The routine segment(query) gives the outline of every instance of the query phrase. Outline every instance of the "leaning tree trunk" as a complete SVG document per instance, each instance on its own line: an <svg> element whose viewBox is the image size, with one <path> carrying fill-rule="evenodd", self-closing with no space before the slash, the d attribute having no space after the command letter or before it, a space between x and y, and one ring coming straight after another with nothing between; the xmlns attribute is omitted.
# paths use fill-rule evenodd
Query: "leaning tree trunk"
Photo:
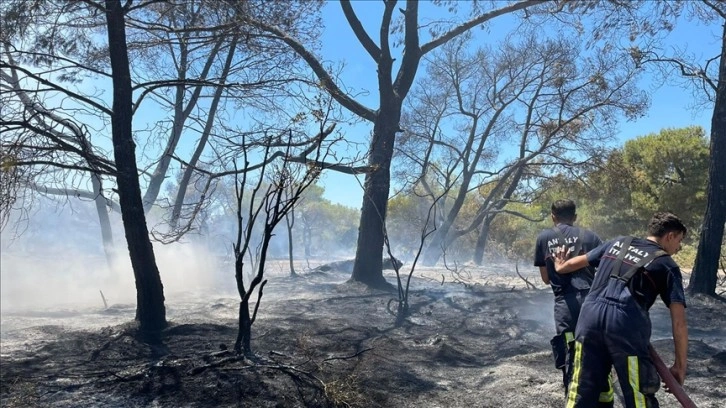
<svg viewBox="0 0 726 408"><path fill-rule="evenodd" d="M422 263L425 266L434 266L446 252L450 238L451 229L462 205L458 201L454 203L454 208L451 209L446 219L442 224L438 226L430 242L427 246L423 256Z"/></svg>
<svg viewBox="0 0 726 408"><path fill-rule="evenodd" d="M236 35L230 43L230 47L220 79L219 84L215 90L209 110L204 129L196 148L182 176L174 203L170 224L173 229L177 227L189 182L194 171L195 167L205 148L212 132L219 103L223 94L225 82L231 68L237 44L238 38Z"/></svg>
<svg viewBox="0 0 726 408"><path fill-rule="evenodd" d="M155 331L163 329L166 325L163 289L147 227L142 203L135 154L135 145L132 135L132 99L131 80L126 41L124 12L120 0L105 0L106 14L113 85L112 139L114 147L114 156L117 169L117 179L119 200L124 228L134 275L137 293L137 305L136 316L142 331Z"/></svg>
<svg viewBox="0 0 726 408"><path fill-rule="evenodd" d="M709 175L707 187L707 204L696 257L694 268L689 281L688 292L693 293L700 293L710 295L715 295L718 268L726 218L726 56L726 23L724 29L722 37L722 49L711 130Z"/></svg>
<svg viewBox="0 0 726 408"><path fill-rule="evenodd" d="M12 85L12 90L18 97L26 109L32 112L31 117L39 116L41 121L45 121L46 117L69 128L71 132L75 135L83 152L91 152L92 148L81 127L77 125L75 121L63 119L40 104L33 101L28 94L20 85L20 81L15 69L11 68L7 76L3 75L4 79ZM97 172L91 172L90 176L92 184L92 195L97 212L101 231L104 251L109 268L113 268L114 258L114 254L113 235L107 208L107 200L103 196L101 175ZM54 125L46 125L52 133L57 133L58 137L66 137L56 130ZM90 158L86 158L88 165L93 170L96 166ZM59 189L52 194L68 194L65 190ZM11 54L7 53L6 56L10 63L14 63ZM50 190L46 188L42 190L47 193Z"/></svg>
<svg viewBox="0 0 726 408"><path fill-rule="evenodd" d="M526 166L519 164L512 176L512 179L502 197L497 201L493 207L493 211L486 216L483 222L482 227L478 236L474 254L473 260L476 265L481 266L483 262L484 255L489 234L491 230L491 225L498 213L498 211L504 208L514 194L521 179L524 173L525 167ZM520 164L522 157L520 154Z"/></svg>
<svg viewBox="0 0 726 408"><path fill-rule="evenodd" d="M484 220L482 224L482 229L478 235L476 245L474 250L473 261L476 265L481 266L483 263L484 254L485 252L491 225L496 215L492 214L487 216Z"/></svg>
<svg viewBox="0 0 726 408"><path fill-rule="evenodd" d="M115 253L112 229L108 212L106 200L102 193L102 185L100 175L94 173L91 176L92 186L94 197L94 202L98 216L101 231L103 247L108 266L112 270L115 260Z"/></svg>
<svg viewBox="0 0 726 408"><path fill-rule="evenodd" d="M189 50L188 46L181 40L180 48L178 79L181 84L176 87L176 93L174 105L174 115L170 137L167 142L166 148L149 180L148 186L142 200L145 212L148 213L158 197L162 184L166 179L169 166L182 134L185 122L197 105L203 86L198 84L194 87L187 105L183 106L185 97L189 88L182 83L187 79ZM204 67L195 79L200 81L206 79L216 57L223 40L219 39L207 59Z"/></svg>

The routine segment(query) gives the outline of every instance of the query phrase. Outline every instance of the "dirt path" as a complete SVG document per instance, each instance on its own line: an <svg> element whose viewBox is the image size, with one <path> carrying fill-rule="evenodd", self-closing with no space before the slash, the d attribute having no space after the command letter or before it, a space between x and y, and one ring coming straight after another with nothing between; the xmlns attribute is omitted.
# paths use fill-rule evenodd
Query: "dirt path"
<svg viewBox="0 0 726 408"><path fill-rule="evenodd" d="M231 293L176 293L167 295L168 317L172 324L156 345L137 338L127 322L134 318L134 305L116 305L108 309L81 307L29 312L2 312L0 402L3 407L320 407L329 406L396 407L562 407L564 401L559 372L552 367L548 341L552 334L552 295L548 289L530 289L516 276L475 271L455 275L433 269L412 281L411 316L404 325L395 328L393 294L374 291L346 282L347 274L332 272L305 274L296 279L279 274L271 277L253 331L254 360L236 358L230 351L236 335L237 298ZM691 334L689 375L685 388L700 408L722 408L726 401L726 305L708 300L690 298L688 312ZM653 307L654 345L667 363L673 358L667 309L660 304ZM679 406L673 397L660 392L659 397L663 408Z"/></svg>

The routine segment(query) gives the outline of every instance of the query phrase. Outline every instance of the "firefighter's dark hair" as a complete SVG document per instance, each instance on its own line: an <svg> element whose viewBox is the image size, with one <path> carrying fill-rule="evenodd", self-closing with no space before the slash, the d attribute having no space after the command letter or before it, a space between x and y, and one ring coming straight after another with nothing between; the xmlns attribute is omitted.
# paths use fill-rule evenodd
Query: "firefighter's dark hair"
<svg viewBox="0 0 726 408"><path fill-rule="evenodd" d="M687 228L679 218L674 214L670 212L658 212L653 215L648 225L648 232L651 236L662 237L671 232L682 232L685 236L687 232Z"/></svg>
<svg viewBox="0 0 726 408"><path fill-rule="evenodd" d="M567 199L562 200L558 200L554 202L551 207L551 212L557 220L564 221L574 221L576 214L576 205L573 200Z"/></svg>

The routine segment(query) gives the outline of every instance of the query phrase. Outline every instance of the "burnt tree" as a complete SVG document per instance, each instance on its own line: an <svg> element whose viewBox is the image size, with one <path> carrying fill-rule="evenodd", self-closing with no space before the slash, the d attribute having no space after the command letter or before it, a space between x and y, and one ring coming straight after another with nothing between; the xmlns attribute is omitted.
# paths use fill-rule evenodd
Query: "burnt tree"
<svg viewBox="0 0 726 408"><path fill-rule="evenodd" d="M724 55L726 51L726 14L722 13L724 21L721 50L717 82L715 86L715 101L711 124L710 152L707 191L707 204L701 231L694 268L689 281L688 289L689 293L699 293L711 295L715 295L719 262L724 233L724 225L726 221L726 59Z"/></svg>
<svg viewBox="0 0 726 408"><path fill-rule="evenodd" d="M117 179L119 200L124 228L134 274L137 294L137 304L136 317L142 331L157 331L166 327L166 322L163 288L148 231L141 196L135 153L135 143L132 136L132 91L130 70L126 40L125 23L125 12L120 0L105 0L105 13L107 25L113 88L113 101L111 119L115 162L117 166Z"/></svg>
<svg viewBox="0 0 726 408"><path fill-rule="evenodd" d="M237 216L237 236L233 246L235 261L235 281L240 298L238 320L238 333L234 346L235 353L252 356L251 330L256 317L267 281L264 277L268 249L276 227L292 210L306 188L313 184L320 174L320 168L306 163L297 165L291 160L293 143L290 138L280 164L275 167L269 159L272 155L269 143L265 148L263 164L259 169L259 177L249 188L248 177L252 170L248 160L248 153L246 148L243 152L244 168L235 171ZM253 259L251 279L245 282L245 256ZM308 154L315 150L313 154L317 160L320 154L320 144L314 144L301 154L308 159ZM319 135L318 142L333 130L330 128ZM251 299L257 290L257 297L253 304ZM262 235L254 250L256 237ZM244 212L245 203L248 202L246 215Z"/></svg>
<svg viewBox="0 0 726 408"><path fill-rule="evenodd" d="M539 0L509 2L505 6L484 12L477 12L474 17L456 26L444 28L442 34L422 45L419 36L419 1L407 0L404 7L399 7L397 1L385 1L380 25L378 45L367 31L353 9L350 0L340 1L344 15L358 40L375 63L379 94L379 105L376 110L364 106L341 89L319 59L299 41L284 31L263 21L248 19L248 23L275 36L287 44L304 59L319 79L323 87L343 106L356 115L373 123L373 134L369 149L368 166L372 171L366 173L355 262L351 279L373 287L390 287L382 272L382 264L386 217L391 175L390 170L397 132L401 131L400 124L402 104L412 85L423 56L451 40L488 21L500 16L516 12L546 2ZM391 34L394 28L399 28L402 33L403 50L398 71L394 73L394 60ZM397 9L403 14L401 27L395 27L392 20Z"/></svg>

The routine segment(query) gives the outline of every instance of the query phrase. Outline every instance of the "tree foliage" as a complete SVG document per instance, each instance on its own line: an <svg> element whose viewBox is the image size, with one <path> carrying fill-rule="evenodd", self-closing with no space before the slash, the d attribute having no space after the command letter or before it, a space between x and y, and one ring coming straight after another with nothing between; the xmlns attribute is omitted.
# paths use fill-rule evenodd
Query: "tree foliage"
<svg viewBox="0 0 726 408"><path fill-rule="evenodd" d="M698 231L706 202L705 192L709 155L708 141L702 128L698 127L681 129L665 129L656 134L652 134L627 141L623 149L623 161L625 181L630 186L626 189L631 191L631 205L639 219L648 219L654 212L669 210L679 215L692 231Z"/></svg>
<svg viewBox="0 0 726 408"><path fill-rule="evenodd" d="M709 157L708 143L702 127L689 127L678 129L664 129L657 133L642 136L626 141L622 147L616 148L599 161L593 163L596 167L583 175L581 180L558 180L560 188L554 191L577 200L579 221L585 222L603 238L611 238L618 235L627 234L641 235L645 233L645 223L656 211L672 211L682 217L690 230L699 230L700 216L705 207L706 174Z"/></svg>
<svg viewBox="0 0 726 408"><path fill-rule="evenodd" d="M572 198L577 204L578 224L593 230L605 240L627 234L640 236L646 233L647 221L657 211L672 211L682 217L690 230L698 231L701 213L705 207L706 175L709 159L708 143L702 128L693 126L679 129L664 129L659 132L634 138L615 148L602 158L591 161L589 167L582 170L579 178L572 178L569 173L558 174L542 182L542 191L529 205L513 204L507 208L532 218L543 217L543 221L534 223L523 218L505 214L499 217L492 223L490 235L492 242L499 252L517 258L530 257L532 238L539 230L552 226L549 216L550 204L557 199ZM691 251L690 255L685 254L678 259L688 262L683 265L688 268L692 262L696 233L689 234L685 244Z"/></svg>

